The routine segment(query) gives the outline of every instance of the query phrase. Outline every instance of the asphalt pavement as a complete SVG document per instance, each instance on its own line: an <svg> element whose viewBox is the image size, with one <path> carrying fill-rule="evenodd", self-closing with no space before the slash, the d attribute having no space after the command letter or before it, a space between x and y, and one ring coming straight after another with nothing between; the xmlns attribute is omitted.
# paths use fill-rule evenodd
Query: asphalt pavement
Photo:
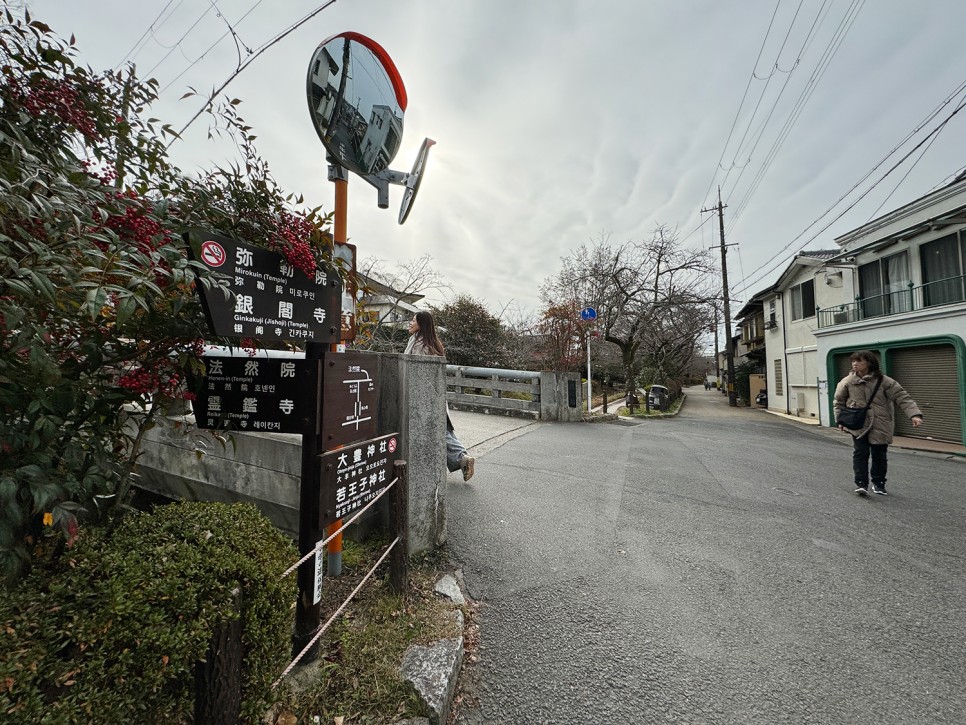
<svg viewBox="0 0 966 725"><path fill-rule="evenodd" d="M446 491L449 550L472 598L480 603L480 658L465 669L462 685L478 705L461 707L460 723L961 723L966 706L961 670L966 657L966 458L890 448L888 496L861 499L852 494L849 440L835 431L791 423L759 410L729 408L724 395L696 387L677 417L639 422L547 424L453 412L455 430L477 458L476 475L468 485L453 473Z"/></svg>

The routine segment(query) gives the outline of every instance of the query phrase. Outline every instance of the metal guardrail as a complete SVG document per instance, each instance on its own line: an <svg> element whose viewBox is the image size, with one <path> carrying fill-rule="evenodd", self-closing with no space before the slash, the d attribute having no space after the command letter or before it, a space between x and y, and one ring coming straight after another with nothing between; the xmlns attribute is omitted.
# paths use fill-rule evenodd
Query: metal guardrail
<svg viewBox="0 0 966 725"><path fill-rule="evenodd" d="M904 313L934 307L959 303L966 301L966 274L928 283L917 287L910 283L907 289L859 299L852 303L848 303L822 309L816 308L819 329L860 321L867 319Z"/></svg>

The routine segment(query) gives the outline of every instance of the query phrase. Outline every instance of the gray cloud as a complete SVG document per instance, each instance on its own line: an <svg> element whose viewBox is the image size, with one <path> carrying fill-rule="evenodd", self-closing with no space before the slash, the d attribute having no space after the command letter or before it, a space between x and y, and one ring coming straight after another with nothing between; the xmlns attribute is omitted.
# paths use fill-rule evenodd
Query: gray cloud
<svg viewBox="0 0 966 725"><path fill-rule="evenodd" d="M559 257L602 232L618 240L646 237L657 223L676 226L691 246L715 244L717 229L700 210L716 200L715 186L723 181L730 242L738 242L732 279L740 290L743 274L759 289L778 276L754 271L799 234L796 250L829 220L801 233L884 156L966 76L966 57L960 51L966 4L955 0L866 2L754 194L748 190L850 3L830 2L824 20L790 77L773 67L797 3L781 3L756 72L761 78L773 74L740 154L737 147L765 81L753 81L722 165L745 164L760 125L787 77L789 82L745 169L726 172L716 167L776 3L567 1L341 0L259 59L228 90L259 137L259 147L283 186L328 209L333 201L322 148L309 121L305 98L305 72L312 51L323 38L348 29L363 32L385 47L403 74L410 100L402 147L392 167L408 171L424 135L437 139L415 209L404 227L395 224L400 192L393 189L390 210L377 210L374 190L359 178L350 180L349 233L362 254L393 260L429 253L456 289L484 300L495 310L512 300L536 309L540 282L559 267ZM96 18L83 3L36 0L30 10L65 36L75 32L85 61L96 68L115 65L160 11L155 5L104 1ZM954 119L891 198L883 212L923 194L966 164L966 111ZM198 108L198 99L176 101L189 84L204 92L221 83L237 62L234 45L223 40L167 91L154 113L178 125ZM255 0L221 0L218 6L247 45L255 47L317 5L306 0L260 5L242 22ZM227 29L212 11L155 72L163 87ZM184 3L134 57L141 72L158 62L203 10ZM908 170L908 163L811 244L829 248L834 236L865 222ZM195 168L230 158L231 148L206 141L203 123L172 149L182 167ZM805 0L779 59L779 69L790 70L822 2Z"/></svg>

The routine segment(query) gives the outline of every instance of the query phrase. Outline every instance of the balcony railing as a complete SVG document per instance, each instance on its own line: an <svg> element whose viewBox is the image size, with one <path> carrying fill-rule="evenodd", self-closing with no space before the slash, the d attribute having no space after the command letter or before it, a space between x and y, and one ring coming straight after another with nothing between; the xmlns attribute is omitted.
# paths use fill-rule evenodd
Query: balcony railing
<svg viewBox="0 0 966 725"><path fill-rule="evenodd" d="M819 328L825 328L872 318L891 315L966 301L966 275L961 275L915 287L910 282L908 289L864 298L857 298L855 302L822 309L816 308Z"/></svg>

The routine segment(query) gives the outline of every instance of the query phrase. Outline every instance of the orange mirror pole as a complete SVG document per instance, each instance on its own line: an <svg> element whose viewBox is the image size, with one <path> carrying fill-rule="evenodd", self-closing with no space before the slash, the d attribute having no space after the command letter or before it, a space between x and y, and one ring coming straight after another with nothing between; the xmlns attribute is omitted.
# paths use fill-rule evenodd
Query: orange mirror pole
<svg viewBox="0 0 966 725"><path fill-rule="evenodd" d="M347 244L348 173L345 169L334 164L330 168L330 178L334 182L335 192L334 221L333 240L335 244ZM340 576L342 568L343 536L340 532L327 546L327 571L329 576ZM342 520L338 519L329 526L326 533L328 537L342 526ZM337 345L333 344L331 348L332 353L337 351ZM331 170L335 167L335 173Z"/></svg>

